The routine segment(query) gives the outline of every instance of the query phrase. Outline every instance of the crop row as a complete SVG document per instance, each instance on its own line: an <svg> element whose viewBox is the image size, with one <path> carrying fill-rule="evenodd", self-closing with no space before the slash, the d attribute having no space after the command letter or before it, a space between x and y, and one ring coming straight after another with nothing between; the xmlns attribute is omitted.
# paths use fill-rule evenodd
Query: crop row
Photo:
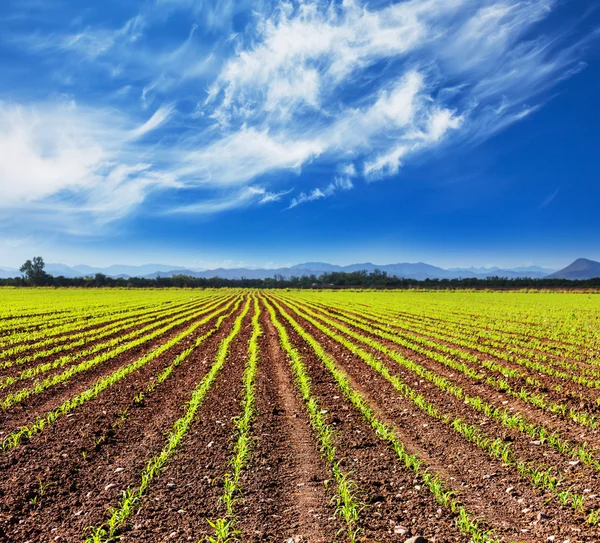
<svg viewBox="0 0 600 543"><path fill-rule="evenodd" d="M598 470L600 466L585 445L573 445L555 433L547 435L544 428L530 423L521 416L493 406L476 396L467 395L462 388L433 372L387 348L374 340L356 333L321 316L321 320L334 328L328 328L315 319L318 315L306 310L302 311L298 306L291 304L305 319L331 338L343 345L366 362L392 384L399 392L432 417L439 419L493 456L516 468L520 474L529 479L535 487L541 487L555 494L566 497L577 512L583 512L584 495L570 491L565 495L556 476L557 471L518 460L514 455L509 446L484 435L482 431L456 417L440 414L436 408L422 396L409 387L397 377L390 374L387 367L370 354L336 333L337 330L383 353L420 377L424 378L436 385L442 391L452 394L467 405L509 428L516 428L530 437L545 442L562 452L569 453ZM595 508L588 513L590 519L595 519Z"/></svg>
<svg viewBox="0 0 600 543"><path fill-rule="evenodd" d="M86 402L96 398L99 394L158 357L190 336L201 326L209 322L217 316L226 311L227 306L212 312L205 317L192 323L189 327L166 342L151 350L144 355L127 364L110 374L96 380L94 384L82 392L75 395L44 415L37 418L32 424L22 427L18 430L4 437L2 444L2 449L9 449L20 445L23 440L30 438L48 426ZM223 322L220 318L213 328L218 329ZM200 340L204 340L208 336L205 334Z"/></svg>
<svg viewBox="0 0 600 543"><path fill-rule="evenodd" d="M381 421L360 392L353 388L347 375L325 351L320 343L309 333L275 300L270 299L280 314L315 353L323 363L334 379L343 394L370 425L378 438L388 443L397 455L399 461L419 477L435 498L439 504L450 509L456 516L456 524L459 530L470 537L477 543L493 543L497 541L489 531L481 530L479 522L454 497L454 492L448 489L442 479L432 471L428 469L423 461L415 454L409 453L393 428ZM275 323L276 316L272 314L272 319Z"/></svg>
<svg viewBox="0 0 600 543"><path fill-rule="evenodd" d="M556 402L546 398L545 387L540 381L513 368L508 367L490 358L483 358L469 351L434 341L428 337L409 333L391 333L390 326L380 321L355 316L345 316L338 313L334 314L318 305L319 310L355 327L399 345L416 353L425 355L442 364L460 371L469 377L477 381L485 379L486 383L496 389L512 396L543 410L569 419L576 423L593 428L597 427L599 420L599 416L581 407L574 408L564 403ZM517 390L508 383L510 379L519 380L524 380L527 384L537 388L537 392L522 386ZM554 385L551 389L558 393L568 394L563 385ZM496 377L480 373L483 368L498 375ZM476 365L476 370L466 366L467 362ZM581 395L575 398L581 402L584 398ZM464 362L456 363L457 359Z"/></svg>

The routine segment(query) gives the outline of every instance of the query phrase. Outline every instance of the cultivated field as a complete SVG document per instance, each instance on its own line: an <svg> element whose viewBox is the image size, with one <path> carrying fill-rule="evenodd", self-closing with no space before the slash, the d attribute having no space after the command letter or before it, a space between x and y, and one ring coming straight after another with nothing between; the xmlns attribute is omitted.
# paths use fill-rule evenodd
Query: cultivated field
<svg viewBox="0 0 600 543"><path fill-rule="evenodd" d="M373 542L599 542L600 533L600 295L552 293L163 290L0 290L0 542L245 542L274 541L283 543L368 541Z"/></svg>

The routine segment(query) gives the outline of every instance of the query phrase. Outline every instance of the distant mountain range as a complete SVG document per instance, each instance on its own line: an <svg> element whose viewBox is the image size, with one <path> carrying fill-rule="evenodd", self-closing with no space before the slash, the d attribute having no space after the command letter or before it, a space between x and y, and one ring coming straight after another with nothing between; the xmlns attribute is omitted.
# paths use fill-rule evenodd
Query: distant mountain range
<svg viewBox="0 0 600 543"><path fill-rule="evenodd" d="M317 275L334 272L351 272L363 270L371 272L377 269L384 271L389 275L420 280L427 279L448 279L473 277L483 279L493 276L512 278L545 278L588 279L600 276L600 263L581 258L559 271L536 266L509 268L478 268L474 267L445 269L424 263L403 263L380 265L369 263L360 263L342 266L319 262L307 262L289 267L264 269L243 268L191 269L181 266L158 264L148 264L139 266L117 265L106 267L93 267L85 265L69 266L62 264L47 264L45 269L51 275L71 278L88 276L100 273L116 278L143 277L147 278L168 277L175 275L186 275L203 278L219 277L234 279L244 278L253 279L263 279L280 275L286 278L294 276ZM20 276L17 268L1 267L0 278Z"/></svg>
<svg viewBox="0 0 600 543"><path fill-rule="evenodd" d="M54 263L47 264L45 269L50 275L72 278L90 276L100 272L111 277L143 277L147 278L168 277L175 275L186 275L203 278L218 277L234 279L243 277L251 279L262 279L280 275L286 278L294 276L317 275L334 272L351 272L363 270L370 272L378 269L394 276L423 280L422 279L471 277L484 278L491 276L499 276L512 278L521 277L542 278L556 271L535 266L510 269L494 268L459 268L445 269L424 263L403 263L383 265L368 263L359 263L346 266L342 266L319 262L308 262L289 267L264 269L245 268L191 269L186 267L161 264L148 264L139 266L117 265L106 267L95 267L84 265L70 266ZM17 268L1 267L0 278L20 276Z"/></svg>
<svg viewBox="0 0 600 543"><path fill-rule="evenodd" d="M588 279L600 277L600 262L590 260L583 258L579 258L567 267L555 272L548 276L550 278L573 279Z"/></svg>

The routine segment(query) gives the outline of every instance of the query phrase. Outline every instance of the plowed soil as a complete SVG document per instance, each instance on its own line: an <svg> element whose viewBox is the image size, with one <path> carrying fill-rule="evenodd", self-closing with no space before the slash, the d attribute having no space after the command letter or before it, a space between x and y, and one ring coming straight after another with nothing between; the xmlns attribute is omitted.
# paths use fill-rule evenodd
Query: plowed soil
<svg viewBox="0 0 600 543"><path fill-rule="evenodd" d="M143 306L143 314L165 325L190 311L189 320L153 339L31 396L0 414L0 543L83 542L120 507L125 491L139 489L145 467L163 451L189 405L193 393L226 347L223 365L178 444L115 529L113 541L144 543L178 542L377 543L389 542L468 543L475 537L462 525L458 511L442 504L425 482L423 469L435 475L477 524L475 536L484 543L598 543L600 531L592 516L600 506L600 431L592 424L583 425L563 413L553 413L493 387L486 378L502 376L456 354L447 355L484 375L478 381L427 356L339 318L365 319L376 328L387 325L364 298L347 311L339 305L323 303L323 292L312 304L308 293L227 291L216 297L214 291L172 308L177 312L162 319L168 305ZM448 347L518 370L542 383L532 387L523 378L509 380L515 390L525 387L541 397L593 415L600 412L597 388L546 375L494 356L483 339L474 349L434 336L433 329L444 322L433 313L427 320L431 333L418 324L425 318L404 308L398 311L404 323L386 326L385 331L405 340L434 342L430 353L443 354ZM586 444L590 457L575 458L468 405L395 361L393 352L448 380L468 394L568 439L573 446ZM256 298L258 302L260 332L249 450L234 497L233 514L228 514L222 500L226 475L232 472L232 460L245 391L243 377L249 358ZM62 414L16 445L11 445L10 435L32 424L84 390L170 340L217 309L222 310L175 345L82 404ZM311 393L326 423L332 427L335 461L327 460L294 374L289 353L267 308L272 307L308 374ZM561 476L558 490L549 489L496 457L452 427L457 419L510 446L519 463ZM377 420L388 426L407 451L423 462L419 472L410 469L337 384L335 377L323 362L328 356ZM369 353L444 416L435 418L413 398L406 397L343 343L343 339ZM566 360L582 370L598 368L594 345L583 346L577 361L560 351L562 345L575 346L576 339L547 338L543 343L557 348L547 356L549 365ZM353 541L339 507L339 492L334 473L338 469L346 474L359 508ZM523 331L506 333L507 353L512 338L525 339L528 328L544 334L543 322L530 321L517 312L505 320ZM453 306L447 314L462 322L460 330L493 328L488 322ZM0 399L70 368L66 365L31 379L24 379L0 390ZM75 326L52 344L68 344L71 335L120 322L118 307L102 324ZM134 322L98 340L92 338L75 351L113 339L144 326ZM67 353L61 353L0 371L0 376L18 375L23 369L52 361ZM231 540L220 540L212 525L219 519L231 524ZM284 318L286 314L322 347L325 358ZM65 307L47 318L72 323L74 315ZM585 496L580 508L570 503L571 495ZM156 378L172 365L172 373L161 383ZM236 321L241 329L224 348ZM340 329L345 327L366 339L362 342ZM187 357L173 367L177 356L191 348ZM331 332L326 333L310 322L311 317ZM377 349L376 343L392 351L391 357ZM202 314L207 302L216 307ZM18 328L27 329L26 322L18 320Z"/></svg>

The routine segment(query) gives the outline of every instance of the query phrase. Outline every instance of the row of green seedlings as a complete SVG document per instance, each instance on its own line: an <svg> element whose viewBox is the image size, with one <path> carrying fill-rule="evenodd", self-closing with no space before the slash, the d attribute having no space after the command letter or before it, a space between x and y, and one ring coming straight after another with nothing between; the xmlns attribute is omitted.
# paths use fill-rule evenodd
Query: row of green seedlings
<svg viewBox="0 0 600 543"><path fill-rule="evenodd" d="M181 315L188 314L198 308L211 303L214 299L208 299L181 310L177 308L173 308L163 311L158 320L154 317L129 321L123 323L118 327L107 332L103 330L98 331L96 335L55 346L51 348L24 355L14 359L0 362L0 368L4 369L25 364L66 351L81 347L104 337L115 334L117 332L125 329L134 323L136 326L148 322L153 322L155 327L161 324L160 320L164 320L170 316L181 314ZM81 352L88 353L94 349L98 350L108 345L114 344L114 339L110 341L94 345L90 348L79 349L74 355L65 355L64 359L70 356L81 356ZM137 334L135 329L129 334L134 336Z"/></svg>
<svg viewBox="0 0 600 543"><path fill-rule="evenodd" d="M527 384L537 387L541 387L543 383L518 371L488 359L481 359L476 355L457 348L434 342L430 339L413 334L415 341L411 341L404 336L389 333L389 328L386 324L355 316L351 318L337 313L333 315L319 305L318 309L332 317L377 336L390 341L414 352L425 355L447 366L457 370L478 381L485 379L486 383L502 392L510 395L543 410L569 419L576 423L592 428L596 428L600 422L600 417L581 408L576 409L565 404L552 401L547 399L546 394L535 393L522 386L519 390L514 389L508 382L509 378L526 380ZM499 378L479 373L480 369L476 370L469 367L463 362L456 362L454 358L465 360L503 376ZM557 392L564 392L560 384L553 389ZM451 358L439 353L445 353L455 357Z"/></svg>
<svg viewBox="0 0 600 543"><path fill-rule="evenodd" d="M212 320L216 316L226 311L227 307L223 307L208 315L204 318L195 322L185 330L165 343L159 346L143 356L117 370L111 374L100 378L89 388L65 401L58 407L37 418L31 425L22 427L18 430L4 437L0 448L4 450L15 448L25 440L39 433L58 419L66 415L86 402L92 400L109 387L114 385L129 375L161 355L195 332L195 330Z"/></svg>
<svg viewBox="0 0 600 543"><path fill-rule="evenodd" d="M524 334L520 336L506 334L501 330L490 330L462 322L432 323L420 321L417 325L426 329L431 327L435 330L441 323L447 333L452 333L462 337L476 335L480 344L502 348L506 346L506 337L510 339L508 347L511 351L528 356L536 356L541 355L555 358L562 356L581 362L586 362L587 353L581 353L581 346L548 344L543 338L528 336ZM416 323L410 319L401 319L409 322L408 326L412 326Z"/></svg>
<svg viewBox="0 0 600 543"><path fill-rule="evenodd" d="M52 387L65 384L74 376L115 358L125 352L162 336L174 328L197 318L211 311L214 307L204 308L200 311L194 311L186 316L173 321L159 329L109 351L102 352L98 355L92 358L71 366L62 372L37 381L31 386L25 387L15 392L9 394L0 402L0 409L6 410L30 397L41 393ZM19 375L6 380L9 385L21 379L30 378L59 367L63 365L60 360L26 370ZM233 303L233 300L228 303Z"/></svg>
<svg viewBox="0 0 600 543"><path fill-rule="evenodd" d="M587 351L586 346L563 343L551 343L556 340L543 336L531 336L531 327L523 327L521 332L517 332L511 328L510 323L504 322L502 327L494 326L498 319L481 316L477 319L478 325L483 317L484 322L477 326L472 324L473 320L463 321L441 316L439 311L435 311L436 317L426 314L413 314L405 312L398 312L395 307L387 306L378 306L380 311L385 311L387 318L391 317L406 322L409 327L419 326L424 327L430 326L435 328L441 325L446 327L463 336L470 336L475 335L490 342L504 344L506 338L510 337L510 344L525 347L529 350L535 348L551 356L556 356L556 353L564 354L575 360L585 361L585 354L581 350Z"/></svg>
<svg viewBox="0 0 600 543"><path fill-rule="evenodd" d="M440 310L439 316L443 321L447 320L454 324L470 327L475 320L479 321L483 320L483 324L488 331L497 333L505 337L509 336L522 344L526 344L528 340L532 340L535 344L541 343L542 347L546 352L565 353L575 359L579 360L578 355L587 356L598 355L598 340L597 327L593 324L597 317L575 326L566 319L567 315L551 315L549 306L536 308L532 311L531 303L527 302L526 307L527 315L535 315L535 319L529 319L525 322L513 322L507 318L503 308L498 312L485 315L480 314L464 319L456 319ZM435 322L436 317L431 316L438 313L426 312L420 316L424 322ZM380 304L390 311L395 311L394 307L387 304Z"/></svg>
<svg viewBox="0 0 600 543"><path fill-rule="evenodd" d="M33 354L23 356L16 359L0 362L0 369L5 369L35 361L35 360L55 354L65 349L80 346L80 341L75 345L62 345L55 348L37 352ZM200 307L208 305L214 300L211 299L201 300L201 303L195 304L184 311L180 311L176 308L163 311L162 317L167 317L174 314L188 314ZM62 356L62 359L69 360L69 355L75 358L83 356L79 353L89 354L95 352L100 348L114 344L114 340L113 343L109 342L101 343L94 345L90 348L78 350L75 354ZM143 323L151 319L138 320L138 323ZM160 322L154 325L159 327Z"/></svg>
<svg viewBox="0 0 600 543"><path fill-rule="evenodd" d="M458 529L463 533L469 536L474 543L499 543L491 531L482 530L478 521L454 498L455 492L448 490L445 484L439 476L428 469L423 461L415 454L411 454L407 451L405 446L390 426L380 421L373 410L368 404L360 393L352 387L346 373L339 368L314 337L307 332L304 328L275 301L273 301L279 312L302 339L309 345L331 374L344 395L371 426L378 438L388 443L392 447L400 461L419 478L441 506L448 508L456 515L455 522Z"/></svg>
<svg viewBox="0 0 600 543"><path fill-rule="evenodd" d="M52 370L66 366L80 359L122 344L168 323L173 321L178 318L194 316L198 311L205 312L214 308L225 300L210 301L182 312L176 311L169 315L165 315L162 320L148 325L117 337L105 342L97 343L86 349L81 349L74 353L62 356L51 362L42 363L26 369L15 375L0 377L0 390L5 388L19 381L31 378Z"/></svg>
<svg viewBox="0 0 600 543"><path fill-rule="evenodd" d="M197 306L198 302L189 302L181 305L165 308L130 312L116 322L112 316L106 325L71 333L67 331L62 331L54 335L46 336L41 340L22 344L0 351L0 359L5 359L24 352L34 351L34 354L28 357L28 361L79 347L125 329L133 324L137 325L157 320L165 316L179 311L183 312L186 308ZM41 349L52 345L51 349ZM104 324L106 320L95 324ZM86 322L86 327L90 324Z"/></svg>
<svg viewBox="0 0 600 543"><path fill-rule="evenodd" d="M388 310L381 316L387 320L393 318L396 322L400 322L410 330L421 330L427 332L439 333L439 326L444 328L443 334L451 339L456 338L465 341L471 337L478 337L477 341L472 340L468 342L473 348L486 353L503 353L507 360L527 358L536 360L541 363L559 367L570 371L581 372L596 377L600 377L600 372L596 369L587 367L581 363L594 365L594 360L578 352L568 351L568 358L575 360L579 363L572 363L551 352L545 347L538 344L539 340L535 338L511 338L510 342L506 343L506 337L501 330L491 332L465 324L457 325L451 322L430 324L408 319L408 325L404 320L392 316ZM583 346L578 346L579 351L583 350Z"/></svg>
<svg viewBox="0 0 600 543"><path fill-rule="evenodd" d="M194 389L188 402L184 413L174 424L161 451L148 461L141 474L140 484L136 486L130 486L125 490L119 503L110 508L107 520L97 527L89 527L89 533L85 539L85 543L105 543L118 540L118 532L137 509L141 506L141 502L152 481L156 478L176 451L182 440L187 433L195 417L198 410L202 405L206 396L226 362L230 345L241 329L242 323L250 308L250 299L247 297L243 310L236 319L230 332L221 342L213 364L210 369ZM184 351L188 357L195 347L191 347Z"/></svg>
<svg viewBox="0 0 600 543"><path fill-rule="evenodd" d="M460 362L456 362L431 351L418 351L447 366L457 370L474 379L479 380L484 377ZM391 351L379 343L375 343L377 349L382 350L389 356L393 358L398 356L398 360L406 360L395 351ZM337 328L357 339L364 342L364 336L355 333L351 330L340 325L336 325ZM401 338L394 338L393 336L389 336L390 340L398 339L398 343ZM598 470L598 466L593 466L597 468ZM420 369L424 371L423 368Z"/></svg>
<svg viewBox="0 0 600 543"><path fill-rule="evenodd" d="M256 411L255 404L256 374L259 357L258 339L261 333L261 328L259 323L260 313L258 299L254 296L254 313L252 319L252 333L248 347L248 358L243 377L244 394L241 403L242 410L241 415L234 420L237 437L229 464L231 471L224 476L223 483L224 491L219 501L225 508L225 515L213 520L207 520L215 534L206 538L207 543L228 543L235 540L242 532L235 527L237 521L234 511L234 506L240 498L241 490L240 480L250 458L253 442L251 428Z"/></svg>
<svg viewBox="0 0 600 543"><path fill-rule="evenodd" d="M469 338L475 334L471 333L463 334L451 330L449 325L441 325L446 329L442 332L438 329L432 330L426 327L413 326L412 329L422 331L446 341L453 341L458 344L520 365L539 372L564 379L572 372L574 377L572 380L590 387L599 388L600 371L596 368L587 366L595 364L592 358L585 359L585 365L582 360L577 363L570 362L559 357L554 357L538 352L529 344L526 349L517 347L510 342L508 343L499 334L492 347L483 343ZM389 322L389 316L382 316ZM576 378L583 377L581 381Z"/></svg>
<svg viewBox="0 0 600 543"><path fill-rule="evenodd" d="M523 386L517 390L510 386L508 379L523 379L529 386L543 389L544 385L537 379L515 369L509 368L493 360L483 359L467 351L437 343L426 338L416 336L416 344L394 334L382 333L381 330L390 330L384 323L369 321L371 327L368 331L417 352L423 352L422 344L441 352L486 368L501 375L501 379L482 375L478 379L486 378L488 384L499 390L545 411L561 416L581 425L595 429L600 422L598 415L593 414L584 408L574 408L566 404L549 400L546 393L534 392ZM562 384L549 386L553 392L568 396L579 402L590 403L594 401L586 397L581 394L566 390ZM470 348L475 349L475 345L466 341L455 339L455 343L466 345ZM347 321L356 326L355 322ZM426 355L432 351L425 351Z"/></svg>
<svg viewBox="0 0 600 543"><path fill-rule="evenodd" d="M335 494L332 499L332 503L335 507L334 517L344 521L345 528L341 528L336 537L345 532L350 543L356 543L362 531L360 527L360 516L365 506L362 500L356 483L351 477L351 472L346 472L342 469L340 460L337 458L335 444L337 437L334 427L328 423L324 412L320 407L318 400L313 396L311 388L311 381L299 352L292 344L285 328L278 319L272 306L263 298L272 322L278 333L280 345L288 357L296 386L302 399L309 418L309 422L318 439L321 454L331 472L335 487Z"/></svg>
<svg viewBox="0 0 600 543"><path fill-rule="evenodd" d="M447 330L440 330L439 327L427 327L412 323L407 324L403 321L396 318L388 314L379 312L371 308L367 311L363 311L361 316L366 316L369 320L373 320L385 323L385 328L389 330L392 322L395 329L399 329L403 334L407 334L416 339L430 339L422 336L427 335L446 342L454 343L478 352L487 354L503 360L525 366L537 371L541 368L546 368L546 364L536 365L535 363L527 364L523 363L523 359L515 356L502 350L495 350L486 346L479 342L467 338L479 332L469 332L466 336L456 332L452 333ZM529 384L533 384L539 387L539 381L526 375L507 368L507 372L514 372L514 377L522 377L527 380ZM581 366L573 365L569 365L568 369L578 368ZM507 347L505 340L501 347ZM595 375L596 370L589 370ZM445 327L444 323L438 326ZM552 375L563 375L555 373Z"/></svg>
<svg viewBox="0 0 600 543"><path fill-rule="evenodd" d="M5 330L9 332L8 338L21 332L31 332L41 334L68 324L78 325L82 321L86 321L89 319L101 318L125 313L133 309L141 309L151 307L155 304L145 304L140 305L137 301L130 300L130 303L123 304L121 300L93 306L80 307L74 309L70 307L66 309L55 308L50 312L37 315L27 316L17 319L0 319L0 332Z"/></svg>
<svg viewBox="0 0 600 543"><path fill-rule="evenodd" d="M31 345L34 341L55 338L75 331L80 332L100 324L101 325L119 320L135 313L141 314L152 310L156 311L156 306L150 306L137 304L124 310L122 307L113 307L113 311L108 311L103 313L90 315L80 315L78 319L72 316L66 320L62 319L55 323L48 324L44 321L45 326L37 327L33 330L28 329L24 330L19 329L15 329L0 339L0 348L22 343L26 342Z"/></svg>
<svg viewBox="0 0 600 543"><path fill-rule="evenodd" d="M585 345L591 347L598 344L597 324L598 320L596 309L592 302L589 309L579 308L581 315L585 315L586 319L576 318L573 304L566 304L565 310L556 311L550 305L542 304L535 305L534 298L545 298L538 293L535 297L522 295L523 311L515 313L507 311L513 309L516 305L504 303L495 306L479 304L477 313L473 313L469 304L464 304L463 307L469 307L469 311L463 311L449 310L448 303L435 306L435 312L425 308L425 312L429 317L433 314L440 314L444 319L467 321L484 318L489 321L489 328L496 329L495 322L502 321L501 329L518 333L523 336L531 336L555 342L559 345ZM420 303L411 306L409 310L420 309ZM556 294L551 294L545 300L556 299ZM469 302L474 300L477 296L469 294ZM569 296L560 295L564 299Z"/></svg>
<svg viewBox="0 0 600 543"><path fill-rule="evenodd" d="M75 322L83 318L87 318L91 315L105 315L115 312L115 305L108 303L97 306L84 308L80 307L74 309L70 307L64 308L57 308L53 302L52 310L47 312L41 311L33 312L29 314L23 314L19 316L2 316L0 319L0 332L7 331L11 334L20 331L24 331L35 328L41 330L49 328L69 322Z"/></svg>
<svg viewBox="0 0 600 543"><path fill-rule="evenodd" d="M150 397L157 388L170 378L177 367L189 357L191 351L187 352L184 351L179 355L166 367L161 370L152 378L147 386L133 397L133 407L142 404L146 399ZM194 343L194 350L198 347L219 330L224 320L228 318L238 310L241 303L242 299L238 298L233 308L227 313L219 316L214 326L203 335L196 339ZM96 439L94 444L96 448L100 447L107 439L109 435L124 425L130 413L129 407L121 411L117 416L117 420L111 426L109 432ZM87 452L83 450L82 454L85 460L87 457Z"/></svg>
<svg viewBox="0 0 600 543"><path fill-rule="evenodd" d="M449 414L440 413L437 407L423 396L407 385L400 377L391 374L386 365L369 353L304 313L298 313L305 319L322 332L345 347L364 361L395 388L402 396L412 402L422 411L434 419L439 420L496 459L513 468L536 488L548 491L564 505L568 502L577 513L583 513L585 496L574 492L570 489L564 491L561 487L561 480L553 474L557 471L550 467L537 467L534 462L525 462L517 458L510 445L499 438L493 439L487 435L476 426L470 425L460 418Z"/></svg>
<svg viewBox="0 0 600 543"><path fill-rule="evenodd" d="M445 348L447 352L484 366L508 378L521 379L531 386L539 388L543 386L541 382L526 372L510 368L489 360L479 359L476 355L457 349ZM442 341L458 344L477 352L485 353L495 356L489 349L482 348L478 343L461 336L451 336L439 330L427 329L427 334ZM365 315L372 325L390 332L390 317L376 312L372 312ZM595 401L578 392L566 390L562 384L550 386L553 391L572 397L579 402L591 403ZM398 330L419 340L428 340L420 335L424 333L424 329L415 328L419 333L403 327L396 327L397 319L394 323L393 330ZM548 407L557 413L566 413L566 409L562 407ZM436 343L431 343L435 348L444 349L444 347ZM595 402L600 404L600 397ZM586 418L583 412L582 419ZM588 420L591 424L594 419Z"/></svg>
<svg viewBox="0 0 600 543"><path fill-rule="evenodd" d="M462 388L454 384L447 379L427 370L411 360L369 338L362 336L343 326L327 322L338 331L350 336L387 356L398 363L403 367L434 384L441 390L451 394L475 410L484 414L509 429L515 429L557 450L563 455L578 459L584 464L600 472L600 464L586 445L573 444L563 438L556 432L551 432L543 426L532 424L519 414L511 413L504 409L495 407L476 396L470 396L465 393ZM552 492L558 488L558 481L552 479L550 472L542 469L535 473L530 471L531 480ZM575 510L580 511L583 505L583 498L570 490L557 492L557 496L561 503L568 499ZM598 520L598 510L592 510L588 516L588 522L595 524ZM311 322L309 319L308 314L302 316ZM340 336L336 336L336 341L340 341Z"/></svg>

